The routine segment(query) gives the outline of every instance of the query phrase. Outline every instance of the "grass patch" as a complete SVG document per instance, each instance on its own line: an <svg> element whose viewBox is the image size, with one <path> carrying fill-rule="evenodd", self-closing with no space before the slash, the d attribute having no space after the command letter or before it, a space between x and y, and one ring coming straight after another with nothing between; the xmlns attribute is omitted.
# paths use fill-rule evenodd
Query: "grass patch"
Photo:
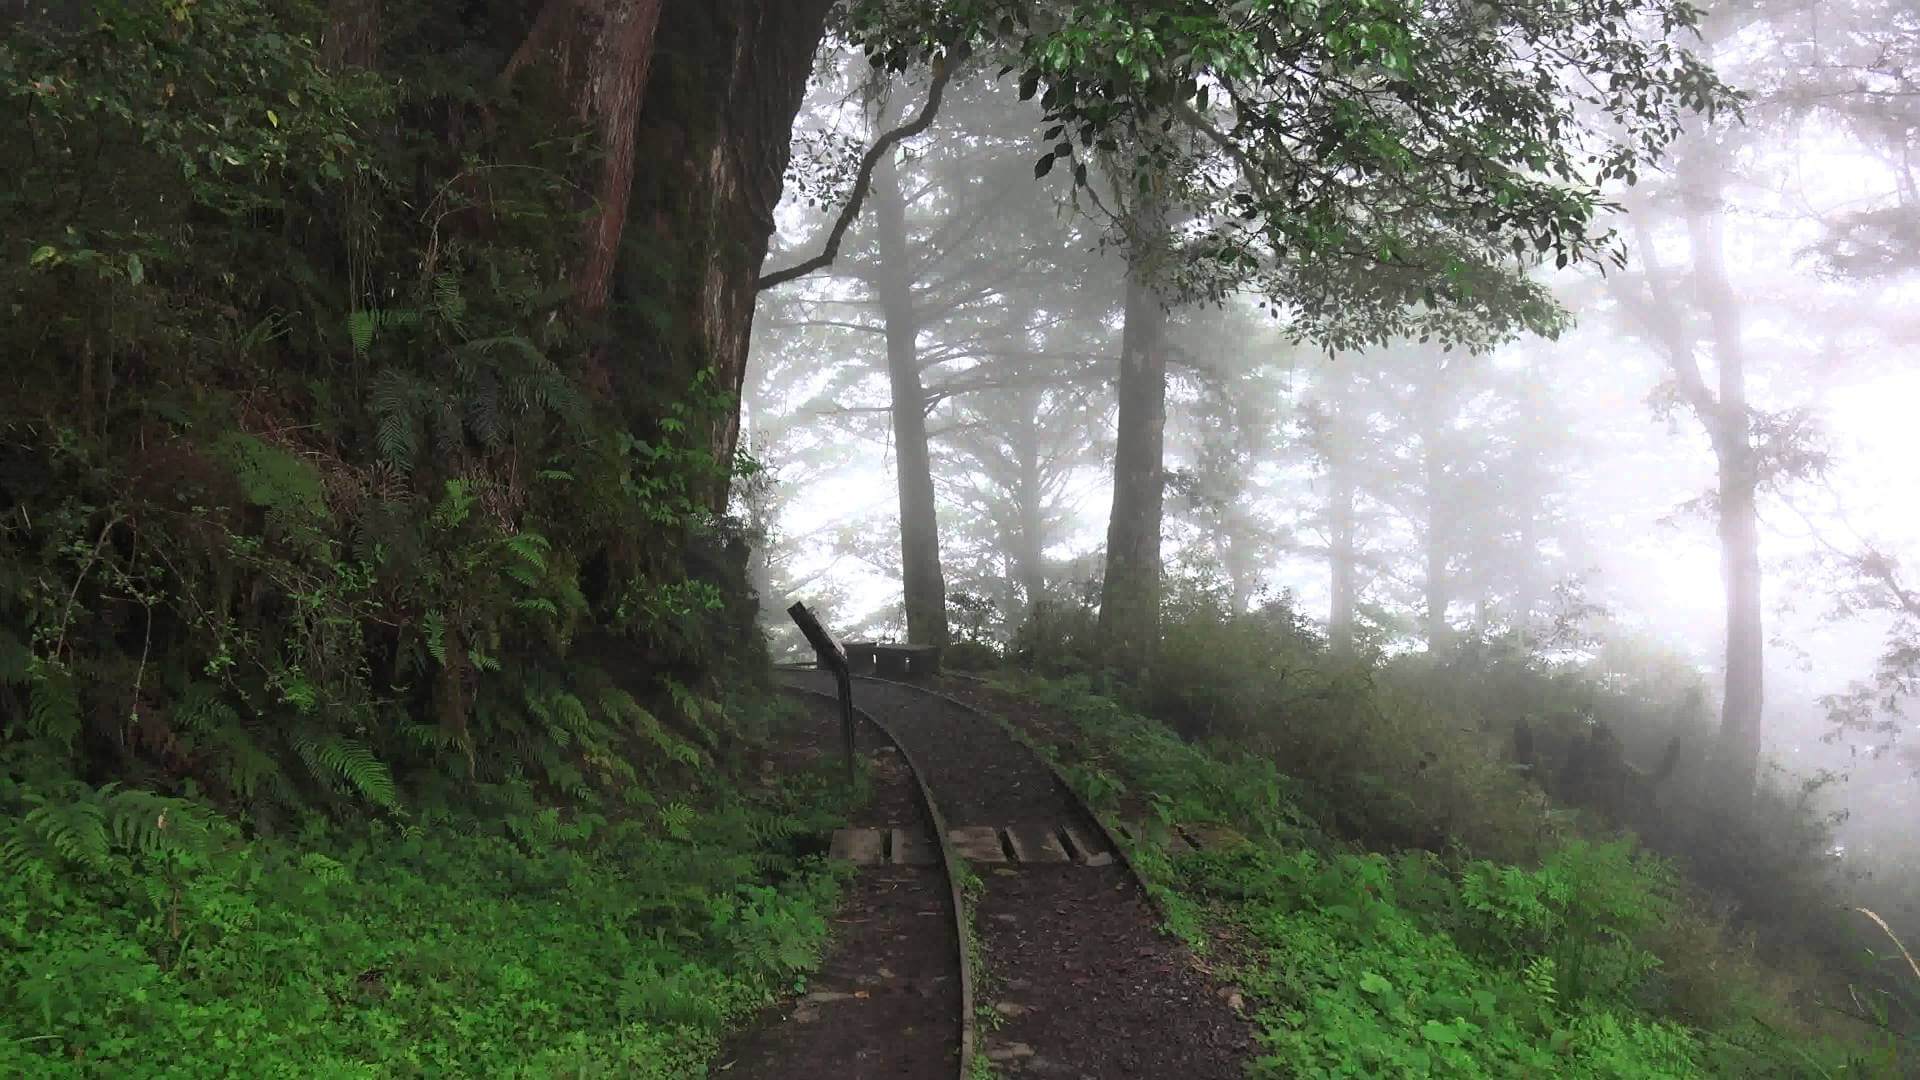
<svg viewBox="0 0 1920 1080"><path fill-rule="evenodd" d="M1631 842L1548 833L1540 859L1525 864L1473 857L1463 849L1370 852L1345 842L1301 809L1301 783L1280 773L1271 760L1229 745L1201 746L1089 689L1085 681L1022 680L1004 685L1066 718L1041 740L1085 799L1106 815L1146 822L1130 855L1168 912L1169 929L1214 951L1221 972L1241 985L1251 1000L1262 1046L1254 1075L1317 1077L1439 1076L1460 1077L1909 1076L1895 1046L1844 1043L1806 1026L1711 937L1687 948L1682 928L1703 926L1669 862L1635 849ZM1228 824L1246 836L1245 844L1176 856L1153 837L1175 824ZM1688 1006L1702 966L1717 966L1721 980L1710 1016Z"/></svg>
<svg viewBox="0 0 1920 1080"><path fill-rule="evenodd" d="M144 841L137 830L107 830L97 858L29 851L21 831L7 836L22 871L0 877L0 1075L346 1077L441 1075L683 1077L701 1076L725 1029L780 992L799 988L820 957L842 880L809 841L843 819L845 792L824 772L794 776L776 791L749 794L721 780L681 801L617 821L551 807L490 820L374 821L337 828L315 814L294 834L250 837L197 803L163 798L161 834L194 825L206 838L193 846ZM0 805L19 814L37 795L20 777L0 777ZM67 810L86 801L66 791L55 804Z"/></svg>

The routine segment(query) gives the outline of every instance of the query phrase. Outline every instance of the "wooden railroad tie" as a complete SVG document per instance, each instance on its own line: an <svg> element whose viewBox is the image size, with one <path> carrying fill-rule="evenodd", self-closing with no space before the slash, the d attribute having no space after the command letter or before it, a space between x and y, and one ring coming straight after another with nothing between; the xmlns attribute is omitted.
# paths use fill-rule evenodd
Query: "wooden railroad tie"
<svg viewBox="0 0 1920 1080"><path fill-rule="evenodd" d="M959 855L971 862L987 864L1070 865L1097 867L1113 864L1115 857L1096 832L1069 825L1018 824L1007 826L964 826L949 829L948 840ZM843 828L833 832L828 856L865 866L880 865L930 866L939 864L939 847L920 831L902 827L884 828Z"/></svg>

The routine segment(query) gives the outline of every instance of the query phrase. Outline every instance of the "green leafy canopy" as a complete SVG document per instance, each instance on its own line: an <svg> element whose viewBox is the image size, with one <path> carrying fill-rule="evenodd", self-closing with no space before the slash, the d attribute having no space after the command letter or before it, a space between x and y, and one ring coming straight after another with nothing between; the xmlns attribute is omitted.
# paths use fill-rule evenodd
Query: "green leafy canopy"
<svg viewBox="0 0 1920 1080"><path fill-rule="evenodd" d="M859 0L845 26L876 62L899 69L936 54L990 51L1045 110L1039 174L1065 159L1077 187L1097 187L1104 173L1117 199L1167 203L1183 253L1167 274L1178 293L1209 298L1251 286L1293 314L1303 334L1339 347L1428 334L1475 344L1520 329L1552 332L1560 311L1525 273L1546 259L1558 266L1619 258L1602 218L1604 183L1630 181L1659 159L1688 116L1738 105L1738 98L1686 47L1701 13L1685 0L1527 0L1499 5L1466 0L1149 0L1060 3L1021 0Z"/></svg>

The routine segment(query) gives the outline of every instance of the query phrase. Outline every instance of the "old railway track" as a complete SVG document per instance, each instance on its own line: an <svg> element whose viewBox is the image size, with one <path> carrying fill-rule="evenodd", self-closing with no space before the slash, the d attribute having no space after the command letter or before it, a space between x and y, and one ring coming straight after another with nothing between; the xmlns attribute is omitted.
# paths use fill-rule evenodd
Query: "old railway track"
<svg viewBox="0 0 1920 1080"><path fill-rule="evenodd" d="M854 697L863 718L895 745L916 783L936 836L948 881L963 981L958 1055L952 1061L966 1078L976 1052L1001 1075L1178 1077L1189 1080L1240 1076L1251 1045L1251 1026L1227 1006L1230 989L1214 985L1183 947L1160 932L1161 915L1115 840L1048 762L975 707L923 686L858 675ZM902 861L923 858L905 832L869 824L836 837L837 852L862 865L861 876L890 871ZM819 1071L797 1057L771 1076L907 1076L903 1072ZM824 672L786 671L786 685L829 697L833 680ZM959 886L969 872L981 885L971 897Z"/></svg>
<svg viewBox="0 0 1920 1080"><path fill-rule="evenodd" d="M949 839L950 828L913 758L884 722L856 708L856 751L868 761L875 796L847 828L835 832L829 853L859 866L835 933L835 947L805 995L773 1007L722 1049L711 1070L714 1076L787 1080L854 1080L861 1077L964 1079L972 1076L976 1031L964 864ZM838 752L835 695L810 686L786 686L812 705L814 742Z"/></svg>

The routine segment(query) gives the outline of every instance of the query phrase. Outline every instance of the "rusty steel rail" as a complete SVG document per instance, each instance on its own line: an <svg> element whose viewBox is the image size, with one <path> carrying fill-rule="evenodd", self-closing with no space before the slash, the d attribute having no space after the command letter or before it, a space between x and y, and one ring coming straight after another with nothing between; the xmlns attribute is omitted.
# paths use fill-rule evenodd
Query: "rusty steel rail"
<svg viewBox="0 0 1920 1080"><path fill-rule="evenodd" d="M972 923L962 885L962 859L952 845L944 816L913 756L890 728L876 717L852 705L849 714L867 722L892 744L912 775L922 808L935 835L941 855L941 867L949 885L950 908L953 914L960 985L960 1039L957 1080L970 1080L977 1046L974 1000L975 974L972 969ZM780 689L790 693L818 698L848 707L836 693L779 683Z"/></svg>
<svg viewBox="0 0 1920 1080"><path fill-rule="evenodd" d="M990 714L966 702L919 684L854 673L852 680L879 683L911 690L941 701L970 714L997 725L1019 746L1044 766L1059 788L1086 819L1090 820L1124 869L1163 923L1170 915L1163 901L1138 870L1129 851L1131 841L1124 843L1113 827L1083 799L1054 760L1037 749L1029 736L1004 718ZM987 680L971 675L961 675L965 680L987 685Z"/></svg>

